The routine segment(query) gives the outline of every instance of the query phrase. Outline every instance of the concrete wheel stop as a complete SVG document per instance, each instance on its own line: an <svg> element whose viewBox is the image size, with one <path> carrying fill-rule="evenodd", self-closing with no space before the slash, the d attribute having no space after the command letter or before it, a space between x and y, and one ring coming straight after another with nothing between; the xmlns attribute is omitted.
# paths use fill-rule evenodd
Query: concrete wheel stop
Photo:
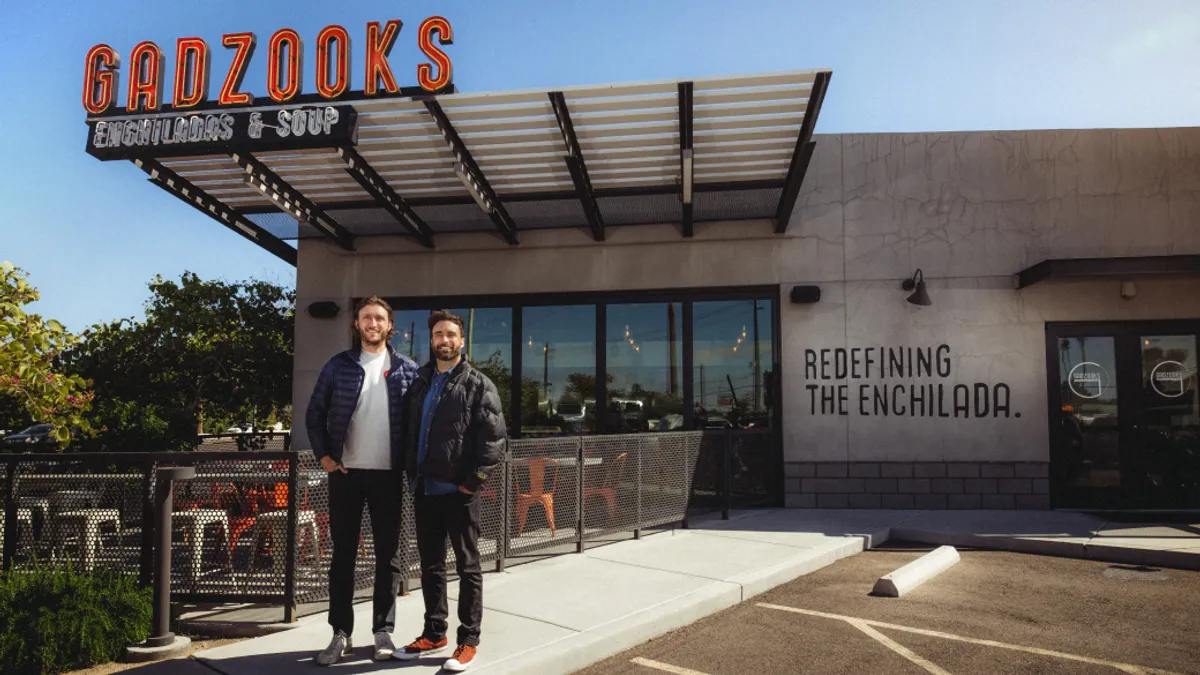
<svg viewBox="0 0 1200 675"><path fill-rule="evenodd" d="M957 563L961 559L955 547L944 545L897 569L879 578L875 584L871 594L886 597L899 597Z"/></svg>

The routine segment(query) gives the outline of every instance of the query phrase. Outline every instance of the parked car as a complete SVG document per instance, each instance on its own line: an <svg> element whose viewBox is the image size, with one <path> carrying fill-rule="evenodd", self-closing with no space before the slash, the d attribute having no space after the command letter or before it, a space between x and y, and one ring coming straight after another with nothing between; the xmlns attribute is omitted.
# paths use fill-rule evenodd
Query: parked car
<svg viewBox="0 0 1200 675"><path fill-rule="evenodd" d="M53 437L54 427L52 424L35 424L14 434L10 434L4 437L4 444L7 446L14 446L18 445L22 446L42 444L52 444L55 442Z"/></svg>

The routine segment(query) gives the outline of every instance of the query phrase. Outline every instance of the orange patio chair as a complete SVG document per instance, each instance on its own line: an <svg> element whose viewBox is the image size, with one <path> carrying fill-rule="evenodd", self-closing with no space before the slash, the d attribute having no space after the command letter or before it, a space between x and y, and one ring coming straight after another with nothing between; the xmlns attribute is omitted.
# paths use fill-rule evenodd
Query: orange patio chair
<svg viewBox="0 0 1200 675"><path fill-rule="evenodd" d="M601 487L586 487L584 491L584 508L586 508L588 497L599 496L603 498L607 504L609 515L609 527L614 524L619 509L616 496L616 490L622 479L626 461L629 453L624 452L617 456L613 464L606 472Z"/></svg>
<svg viewBox="0 0 1200 675"><path fill-rule="evenodd" d="M516 499L517 535L520 536L525 524L529 508L535 504L542 504L553 538L556 529L554 513L554 495L557 485L559 463L555 459L543 457L520 459L517 463L526 465L528 469L528 490L522 490L519 474L515 473L517 492ZM550 490L545 492L545 480L546 468L553 465L553 476Z"/></svg>

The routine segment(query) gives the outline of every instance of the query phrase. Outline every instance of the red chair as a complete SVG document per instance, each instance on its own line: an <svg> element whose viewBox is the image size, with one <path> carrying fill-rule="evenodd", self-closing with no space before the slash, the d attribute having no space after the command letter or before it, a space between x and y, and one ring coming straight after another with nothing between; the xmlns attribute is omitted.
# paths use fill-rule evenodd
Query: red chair
<svg viewBox="0 0 1200 675"><path fill-rule="evenodd" d="M588 498L594 496L599 496L604 499L608 507L610 528L614 523L619 509L616 496L616 490L622 479L626 461L629 453L625 452L617 456L612 466L608 470L600 487L586 487L584 491L584 506L585 510Z"/></svg>
<svg viewBox="0 0 1200 675"><path fill-rule="evenodd" d="M517 520L517 535L520 536L525 524L529 508L535 504L542 504L553 538L556 530L554 511L554 495L557 485L559 462L551 458L539 457L519 460L515 464L525 464L528 469L528 491L522 491L519 473L515 473L517 491L515 507ZM547 467L553 465L553 476L550 490L545 492L545 476Z"/></svg>

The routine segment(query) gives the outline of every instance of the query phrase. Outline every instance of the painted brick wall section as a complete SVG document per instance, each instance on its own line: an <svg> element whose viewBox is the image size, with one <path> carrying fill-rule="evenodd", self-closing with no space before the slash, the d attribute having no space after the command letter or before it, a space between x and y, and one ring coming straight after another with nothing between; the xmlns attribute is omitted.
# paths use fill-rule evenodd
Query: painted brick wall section
<svg viewBox="0 0 1200 675"><path fill-rule="evenodd" d="M795 508L968 509L1015 509L1044 510L1050 508L1048 463L1005 462L789 462L785 464L786 506Z"/></svg>

